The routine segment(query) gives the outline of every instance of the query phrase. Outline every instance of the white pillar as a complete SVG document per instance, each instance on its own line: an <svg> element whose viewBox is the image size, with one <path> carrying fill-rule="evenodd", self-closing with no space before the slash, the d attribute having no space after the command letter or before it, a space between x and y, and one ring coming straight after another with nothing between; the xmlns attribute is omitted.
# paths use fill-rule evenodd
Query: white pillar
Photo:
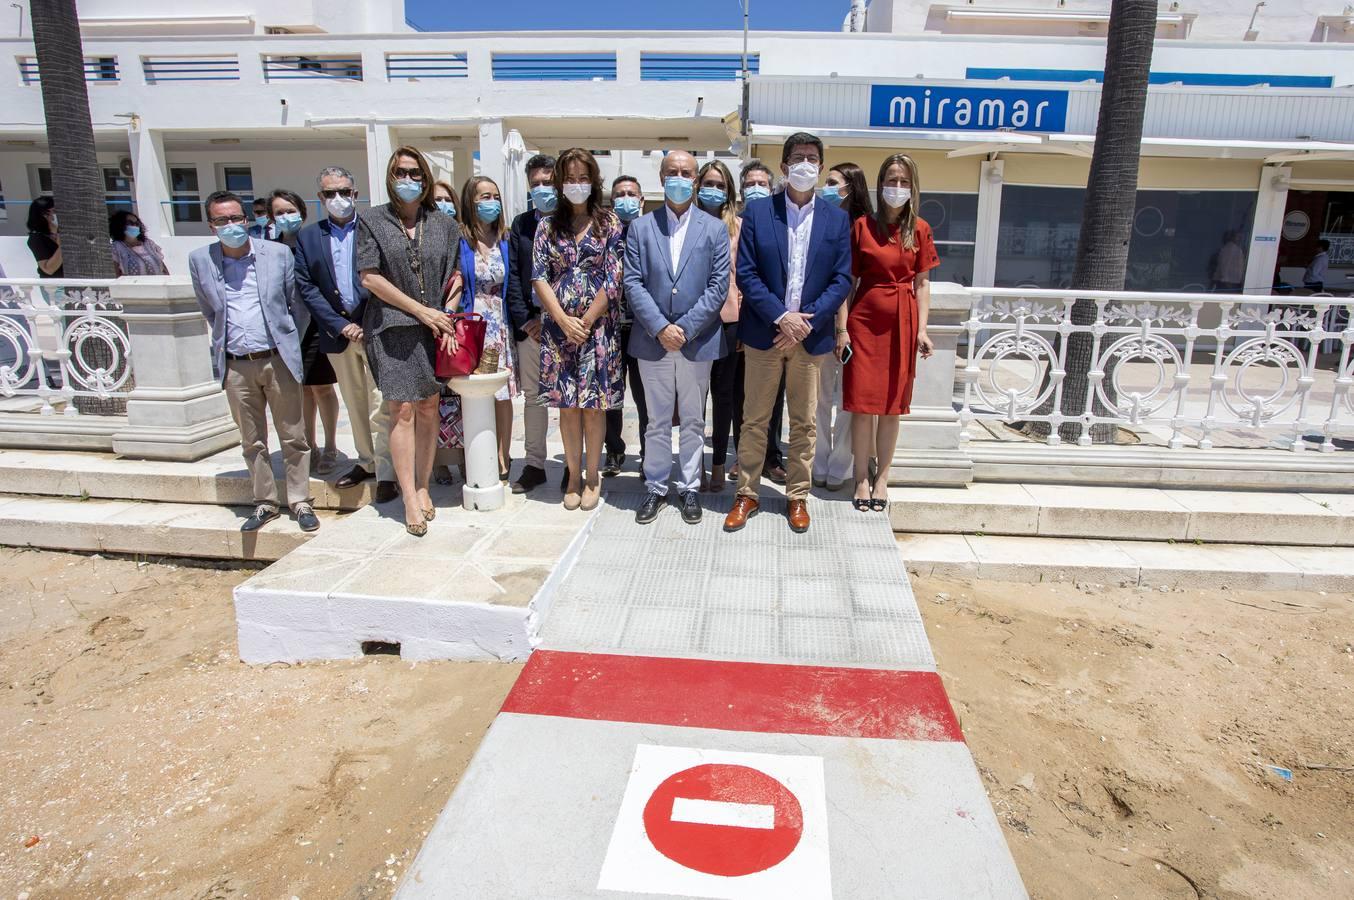
<svg viewBox="0 0 1354 900"><path fill-rule="evenodd" d="M974 263L974 286L993 286L995 282L1004 166L1004 162L998 161L982 161L980 169Z"/></svg>
<svg viewBox="0 0 1354 900"><path fill-rule="evenodd" d="M130 153L133 162L135 202L138 214L149 231L149 237L159 241L174 235L172 208L167 202L172 199L163 145L163 132L146 128L144 121L128 132Z"/></svg>
<svg viewBox="0 0 1354 900"><path fill-rule="evenodd" d="M499 477L496 426L495 393L507 384L507 371L450 378L450 386L461 398L465 468L465 484L463 488L463 505L468 510L493 510L504 506L504 487Z"/></svg>
<svg viewBox="0 0 1354 900"><path fill-rule="evenodd" d="M391 126L369 123L366 126L366 142L368 173L367 197L373 206L387 202L385 182L389 158L394 149Z"/></svg>
<svg viewBox="0 0 1354 900"><path fill-rule="evenodd" d="M1286 208L1291 169L1285 166L1265 165L1261 169L1255 213L1245 273L1244 292L1254 294L1268 294L1271 290L1278 258L1279 245Z"/></svg>
<svg viewBox="0 0 1354 900"><path fill-rule="evenodd" d="M480 173L492 179L499 185L504 184L504 142L505 134L501 118L481 121L478 128L480 161Z"/></svg>
<svg viewBox="0 0 1354 900"><path fill-rule="evenodd" d="M474 167L472 151L468 145L462 144L454 147L451 152L452 160L454 184L459 189L474 172Z"/></svg>

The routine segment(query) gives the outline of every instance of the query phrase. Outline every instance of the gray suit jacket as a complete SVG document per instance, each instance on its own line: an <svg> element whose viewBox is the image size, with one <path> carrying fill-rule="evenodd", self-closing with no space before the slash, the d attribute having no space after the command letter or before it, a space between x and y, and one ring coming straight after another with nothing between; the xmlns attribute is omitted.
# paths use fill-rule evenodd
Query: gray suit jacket
<svg viewBox="0 0 1354 900"><path fill-rule="evenodd" d="M666 353L656 336L668 324L677 324L687 337L681 353L691 361L712 361L727 354L719 314L727 295L730 275L730 237L723 222L693 206L675 275L671 258L667 205L632 222L626 236L623 275L625 295L634 319L628 349L635 358L655 361L663 358Z"/></svg>
<svg viewBox="0 0 1354 900"><path fill-rule="evenodd" d="M293 253L284 244L251 238L255 257L256 277L268 333L285 365L299 384L303 381L301 335L291 309L301 303L295 279ZM226 317L225 287L221 244L215 241L190 253L189 266L197 300L209 325L214 369L224 379L225 369Z"/></svg>

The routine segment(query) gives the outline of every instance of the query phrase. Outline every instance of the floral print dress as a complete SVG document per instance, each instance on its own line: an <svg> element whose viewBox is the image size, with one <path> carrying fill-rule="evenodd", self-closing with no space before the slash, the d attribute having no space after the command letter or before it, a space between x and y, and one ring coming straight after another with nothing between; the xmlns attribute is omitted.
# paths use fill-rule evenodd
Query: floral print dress
<svg viewBox="0 0 1354 900"><path fill-rule="evenodd" d="M581 345L569 344L561 327L546 313L542 316L540 394L543 405L555 408L608 409L621 407L624 395L624 368L619 336L619 306L622 230L620 220L610 213L600 236L592 229L578 242L569 234L554 235L550 219L543 219L537 228L533 250L533 280L544 280L551 286L565 314L582 317L599 291L607 291L608 309Z"/></svg>
<svg viewBox="0 0 1354 900"><path fill-rule="evenodd" d="M496 393L495 400L510 400L519 393L515 352L515 343L507 326L507 312L504 307L503 294L506 275L506 266L500 247L496 244L488 254L476 251L475 259L473 310L484 318L486 323L485 348L497 348L499 356L498 371L508 371L508 384Z"/></svg>

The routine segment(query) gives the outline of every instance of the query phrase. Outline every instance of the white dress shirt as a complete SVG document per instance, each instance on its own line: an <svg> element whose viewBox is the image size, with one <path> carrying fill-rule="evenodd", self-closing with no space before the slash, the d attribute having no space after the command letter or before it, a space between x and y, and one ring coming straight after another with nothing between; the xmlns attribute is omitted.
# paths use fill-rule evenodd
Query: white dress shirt
<svg viewBox="0 0 1354 900"><path fill-rule="evenodd" d="M1305 284L1324 284L1328 274L1328 252L1323 250L1312 259L1304 273L1303 280Z"/></svg>
<svg viewBox="0 0 1354 900"><path fill-rule="evenodd" d="M802 207L796 205L787 192L786 201L789 257L785 303L788 312L800 312L814 212L814 198L810 197L809 201Z"/></svg>
<svg viewBox="0 0 1354 900"><path fill-rule="evenodd" d="M664 207L667 217L669 229L669 244L672 268L672 273L676 274L680 260L680 256L695 204L691 203L683 214L679 215L668 205Z"/></svg>
<svg viewBox="0 0 1354 900"><path fill-rule="evenodd" d="M275 346L268 334L257 277L256 260L251 240L250 249L244 257L236 258L222 254L226 326L225 348L228 353L239 356L270 350Z"/></svg>

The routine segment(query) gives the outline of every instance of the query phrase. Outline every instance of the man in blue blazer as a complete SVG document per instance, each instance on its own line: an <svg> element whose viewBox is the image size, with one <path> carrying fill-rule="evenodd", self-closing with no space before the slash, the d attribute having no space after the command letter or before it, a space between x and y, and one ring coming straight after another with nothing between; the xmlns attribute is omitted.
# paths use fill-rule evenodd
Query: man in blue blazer
<svg viewBox="0 0 1354 900"><path fill-rule="evenodd" d="M313 531L319 527L309 490L310 450L303 425L303 369L300 336L292 311L298 300L292 253L281 243L249 238L242 199L229 191L217 191L204 202L206 217L218 241L190 252L189 271L197 299L210 330L214 369L221 373L230 411L241 433L242 452L252 480L255 510L242 526L243 531L255 531L279 515L280 500L267 445L269 412L282 444L287 484L287 500L302 530Z"/></svg>
<svg viewBox="0 0 1354 900"><path fill-rule="evenodd" d="M378 482L375 502L385 502L399 495L388 445L389 415L368 365L361 322L369 298L354 262L357 224L356 201L358 194L351 172L335 165L322 170L317 179L320 200L328 216L300 231L294 250L298 290L318 327L319 349L329 355L348 414L358 460L356 465L334 483L339 489L351 487L376 476Z"/></svg>
<svg viewBox="0 0 1354 900"><path fill-rule="evenodd" d="M737 260L737 285L744 294L738 335L744 345L746 366L743 422L738 446L740 470L736 501L724 524L725 531L739 531L759 509L758 493L765 456L768 425L782 375L785 379L790 431L786 489L789 525L795 533L807 532L810 522L807 506L816 433L815 417L820 368L827 354L834 350L834 315L851 290L850 219L843 210L815 197L825 153L820 139L803 131L789 136L783 147L781 168L787 184L783 193L746 204Z"/></svg>
<svg viewBox="0 0 1354 900"><path fill-rule="evenodd" d="M625 245L622 281L633 318L628 350L637 359L649 415L645 444L644 471L647 494L635 517L643 525L655 520L667 495L672 466L671 424L675 410L680 424L678 492L683 520L693 525L702 519L698 493L703 462L705 402L713 361L725 354L719 313L727 295L730 274L729 233L721 221L699 210L693 202L697 163L685 150L667 153L659 170L665 193L665 206L630 223Z"/></svg>

